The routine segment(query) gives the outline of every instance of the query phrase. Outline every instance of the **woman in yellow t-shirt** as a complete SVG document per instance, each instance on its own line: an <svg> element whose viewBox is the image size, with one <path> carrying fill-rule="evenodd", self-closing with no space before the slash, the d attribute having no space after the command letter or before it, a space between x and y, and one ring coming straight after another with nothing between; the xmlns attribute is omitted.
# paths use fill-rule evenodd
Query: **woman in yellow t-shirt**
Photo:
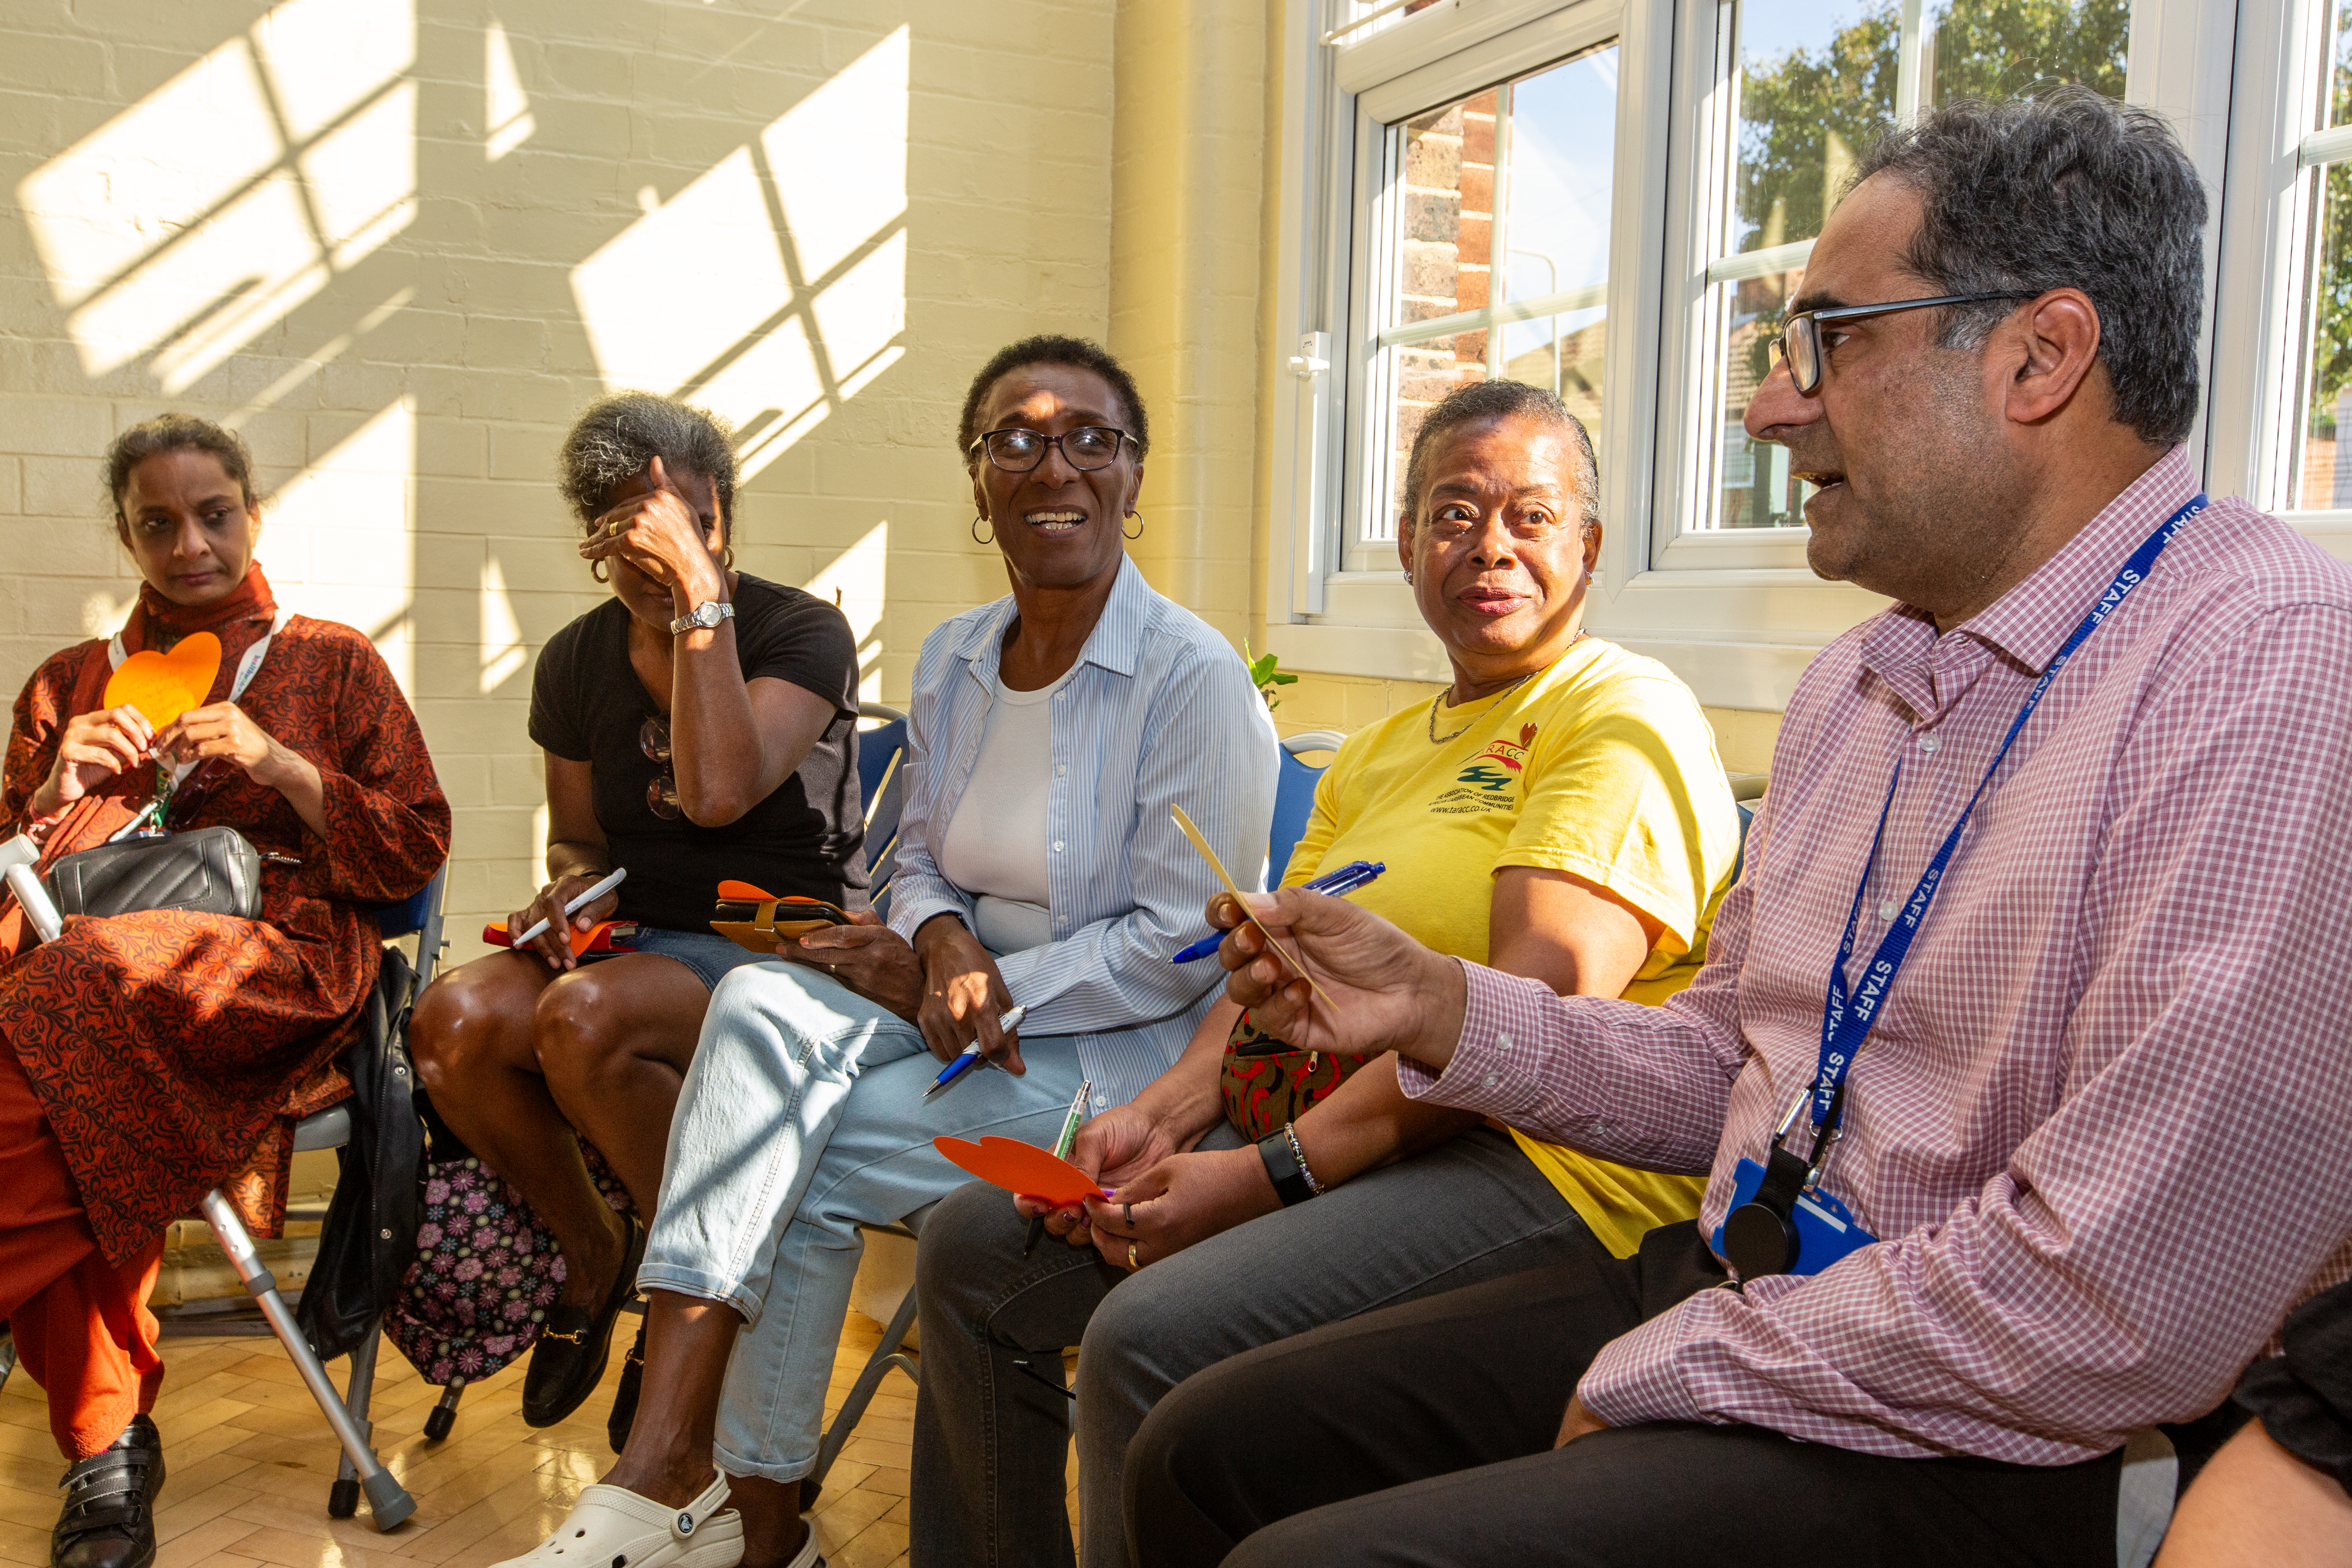
<svg viewBox="0 0 2352 1568"><path fill-rule="evenodd" d="M1630 1256L1644 1231L1696 1214L1704 1179L1632 1170L1492 1128L1472 1115L1405 1099L1391 1056L1353 1060L1289 1052L1221 999L1177 1064L1133 1101L1085 1123L1072 1154L1121 1201L1047 1216L1069 1246L1023 1258L1024 1214L992 1187L961 1188L926 1224L918 1266L925 1358L914 1441L912 1550L917 1563L1047 1561L1065 1534L1066 1415L1031 1379L1059 1384L1059 1349L1084 1335L1078 1382L1082 1563L1102 1568L1128 1561L1119 1500L1124 1449L1154 1400L1191 1373L1243 1351L1406 1299L1575 1258ZM1409 458L1398 549L1422 615L1446 648L1455 677L1449 691L1351 736L1318 787L1314 815L1284 877L1292 885L1359 859L1386 862L1387 873L1350 896L1436 949L1544 981L1559 992L1661 1002L1694 977L1738 852L1738 824L1710 730L1691 692L1660 665L1584 634L1581 620L1601 538L1592 450L1583 427L1549 391L1490 382L1457 389L1425 416Z"/></svg>

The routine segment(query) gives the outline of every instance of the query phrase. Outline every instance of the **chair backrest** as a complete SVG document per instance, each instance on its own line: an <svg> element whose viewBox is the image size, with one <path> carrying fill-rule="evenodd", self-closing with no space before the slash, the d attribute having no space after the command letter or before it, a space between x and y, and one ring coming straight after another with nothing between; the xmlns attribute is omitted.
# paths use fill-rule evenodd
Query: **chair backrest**
<svg viewBox="0 0 2352 1568"><path fill-rule="evenodd" d="M904 799L908 718L904 712L879 703L860 702L860 717L882 721L859 734L860 797L867 822L866 848L871 887L881 887L896 867L895 841ZM887 916L887 892L876 910ZM898 768L889 766L893 756L898 757ZM888 774L887 789L882 781Z"/></svg>
<svg viewBox="0 0 2352 1568"><path fill-rule="evenodd" d="M1315 731L1283 739L1276 798L1269 838L1266 887L1279 887L1294 850L1311 816L1315 789L1328 763L1319 766L1301 762L1299 753L1337 750L1346 737L1334 731Z"/></svg>
<svg viewBox="0 0 2352 1568"><path fill-rule="evenodd" d="M381 934L387 942L415 934L419 938L415 964L420 987L432 979L446 943L442 935L444 900L450 867L446 861L424 888L403 903L381 908L378 912Z"/></svg>

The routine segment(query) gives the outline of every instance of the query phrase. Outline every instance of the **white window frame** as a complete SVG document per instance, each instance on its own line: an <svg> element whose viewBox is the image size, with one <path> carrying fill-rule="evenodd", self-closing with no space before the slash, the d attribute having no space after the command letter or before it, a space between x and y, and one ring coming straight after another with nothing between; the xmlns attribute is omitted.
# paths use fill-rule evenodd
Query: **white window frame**
<svg viewBox="0 0 2352 1568"><path fill-rule="evenodd" d="M1398 570L1342 568L1365 488L1347 437L1378 420L1356 368L1370 359L1363 310L1370 225L1355 218L1371 195L1381 127L1614 37L1620 48L1616 168L1604 375L1609 411L1600 456L1605 542L1586 623L1596 632L1667 663L1712 707L1779 710L1815 651L1885 602L1850 584L1823 583L1804 568L1805 529L1703 530L1685 526L1706 498L1704 346L1709 205L1702 129L1717 109L1716 0L1449 0L1408 17L1385 16L1328 46L1327 0L1286 0L1281 201L1275 318L1288 372L1276 377L1274 479L1265 646L1292 668L1389 679L1449 680L1444 651L1421 621ZM2297 43L2274 12L2284 0L2134 0L2126 97L2168 114L2212 192L2222 192L2233 79L2250 70L2248 54L2271 49L2266 106ZM2211 351L2224 221L2209 224L2204 360L2216 410L2259 356L2237 332L2232 364L2216 363ZM2211 429L2216 452L2274 436L2237 428L2252 405L2242 398ZM2307 521L2352 539L2352 514ZM2233 293L2220 304L2231 327L2247 302ZM2203 458L2209 436L2202 420L2189 449ZM2287 261L2263 253L2273 275Z"/></svg>
<svg viewBox="0 0 2352 1568"><path fill-rule="evenodd" d="M2297 0L2273 9L2249 1L2239 22L2235 89L2240 107L2228 153L2228 180L2221 203L2222 240L2209 416L2208 489L2241 495L2284 518L2338 557L2352 562L2352 510L2291 508L2292 447L2304 437L2301 377L2304 291L2310 260L2311 169L2352 156L2352 126L2315 132L2324 103L2320 57L2329 48L2319 0Z"/></svg>

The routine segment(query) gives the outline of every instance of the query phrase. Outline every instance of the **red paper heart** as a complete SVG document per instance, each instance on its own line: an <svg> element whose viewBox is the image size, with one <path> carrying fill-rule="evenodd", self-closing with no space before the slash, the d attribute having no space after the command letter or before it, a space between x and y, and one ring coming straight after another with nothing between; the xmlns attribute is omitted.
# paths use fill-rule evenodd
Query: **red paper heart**
<svg viewBox="0 0 2352 1568"><path fill-rule="evenodd" d="M203 706L218 672L222 658L222 646L211 632L198 632L186 637L168 653L143 651L130 656L110 676L102 700L108 710L126 704L136 708L158 732L185 711Z"/></svg>
<svg viewBox="0 0 2352 1568"><path fill-rule="evenodd" d="M1102 1189L1078 1168L1045 1149L1015 1140L991 1135L975 1143L946 1135L934 1138L934 1147L949 1161L971 1174L1019 1195L1061 1206L1076 1204L1084 1196L1105 1196Z"/></svg>

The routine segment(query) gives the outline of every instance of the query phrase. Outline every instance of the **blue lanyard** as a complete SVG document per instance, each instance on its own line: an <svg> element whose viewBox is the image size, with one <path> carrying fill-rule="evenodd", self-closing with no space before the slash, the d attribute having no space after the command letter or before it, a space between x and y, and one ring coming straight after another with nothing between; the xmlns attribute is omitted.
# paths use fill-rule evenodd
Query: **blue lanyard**
<svg viewBox="0 0 2352 1568"><path fill-rule="evenodd" d="M2145 577L2177 531L2209 502L2201 492L2175 511L2130 555L2103 595L2063 645L2033 685L1968 804L1918 880L1906 903L1878 945L1858 986L1850 990L1844 973L1853 953L1861 910L1902 772L1899 760L1877 823L1860 886L1856 889L1827 988L1817 1070L1811 1093L1812 1126L1818 1131L1811 1161L1818 1166L1831 1120L1848 1072L1933 900L1968 822L2018 735L2068 659Z"/></svg>

